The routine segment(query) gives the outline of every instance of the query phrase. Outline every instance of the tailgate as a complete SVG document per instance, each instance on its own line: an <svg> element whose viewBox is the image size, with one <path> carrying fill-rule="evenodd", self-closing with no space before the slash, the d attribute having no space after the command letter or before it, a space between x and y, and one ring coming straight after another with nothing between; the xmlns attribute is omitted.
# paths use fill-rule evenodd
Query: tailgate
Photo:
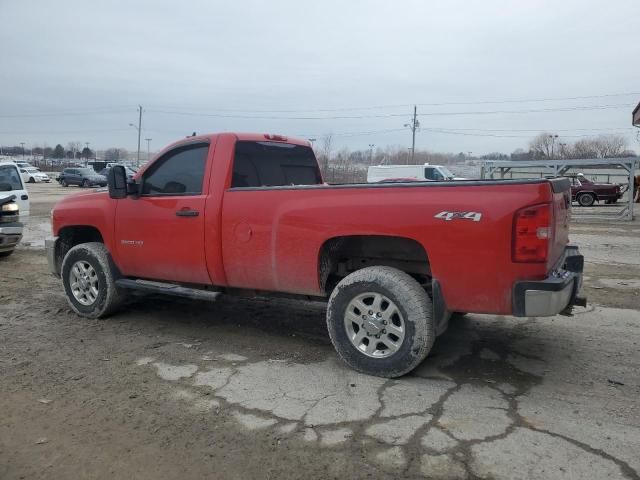
<svg viewBox="0 0 640 480"><path fill-rule="evenodd" d="M571 216L571 185L569 179L565 178L556 178L550 180L552 191L552 201L554 225L552 242L550 246L550 252L548 260L548 268L553 268L556 264L558 260L564 253L566 247L569 242L569 224Z"/></svg>

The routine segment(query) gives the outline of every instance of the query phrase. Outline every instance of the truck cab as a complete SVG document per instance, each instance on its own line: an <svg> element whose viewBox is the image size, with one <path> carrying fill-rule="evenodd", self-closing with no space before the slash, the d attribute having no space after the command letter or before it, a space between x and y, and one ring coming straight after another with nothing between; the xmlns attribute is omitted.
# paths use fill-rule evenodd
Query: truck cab
<svg viewBox="0 0 640 480"><path fill-rule="evenodd" d="M30 211L30 203L29 196L22 179L19 171L19 167L13 162L0 162L0 257L5 257L11 254L22 238L24 224L28 219Z"/></svg>

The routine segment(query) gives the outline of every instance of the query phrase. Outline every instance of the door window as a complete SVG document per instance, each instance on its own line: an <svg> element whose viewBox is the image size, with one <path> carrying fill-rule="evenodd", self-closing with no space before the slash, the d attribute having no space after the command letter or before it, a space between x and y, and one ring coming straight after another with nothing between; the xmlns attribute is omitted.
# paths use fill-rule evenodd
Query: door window
<svg viewBox="0 0 640 480"><path fill-rule="evenodd" d="M440 181L444 179L440 172L435 168L433 167L426 167L425 170L425 178L429 180Z"/></svg>
<svg viewBox="0 0 640 480"><path fill-rule="evenodd" d="M185 147L181 147L166 154L152 165L144 175L141 194L149 196L176 195L197 195L202 193L205 166L209 145L199 144Z"/></svg>

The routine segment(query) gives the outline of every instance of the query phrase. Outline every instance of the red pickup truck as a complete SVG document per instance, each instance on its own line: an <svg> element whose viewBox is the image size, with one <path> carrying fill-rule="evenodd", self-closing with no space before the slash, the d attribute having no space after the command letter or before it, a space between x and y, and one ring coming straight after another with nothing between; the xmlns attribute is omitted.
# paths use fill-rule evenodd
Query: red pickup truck
<svg viewBox="0 0 640 480"><path fill-rule="evenodd" d="M61 279L71 308L80 315L97 319L113 313L131 289L211 299L223 293L258 295L283 294L328 301L327 321L330 337L339 355L354 369L370 374L394 378L410 371L426 357L437 335L443 333L453 312L472 312L530 317L570 313L572 305L585 303L579 295L582 279L583 257L568 242L570 211L570 185L567 179L463 181L328 185L323 182L310 142L273 135L223 133L189 137L165 148L130 180L121 166L113 166L108 175L108 190L68 196L52 209L53 237L45 242L51 271Z"/></svg>

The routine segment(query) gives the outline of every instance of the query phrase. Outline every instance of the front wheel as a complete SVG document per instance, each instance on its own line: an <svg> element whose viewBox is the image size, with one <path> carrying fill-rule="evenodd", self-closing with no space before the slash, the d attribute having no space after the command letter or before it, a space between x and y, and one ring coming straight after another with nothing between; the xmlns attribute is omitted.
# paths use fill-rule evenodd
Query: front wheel
<svg viewBox="0 0 640 480"><path fill-rule="evenodd" d="M406 273L394 268L380 266L361 269L345 277L336 287L328 301L327 322L330 338L340 357L352 368L366 374L390 378L399 377L409 372L422 362L429 352L435 339L432 304L430 298L418 282Z"/></svg>
<svg viewBox="0 0 640 480"><path fill-rule="evenodd" d="M79 315L91 318L103 318L114 312L120 305L124 298L123 293L116 288L114 274L105 245L97 242L91 242L78 245L70 249L63 259L61 273L62 280L69 305Z"/></svg>
<svg viewBox="0 0 640 480"><path fill-rule="evenodd" d="M89 188L90 184L89 186L89 182L88 180L84 180L81 184L80 186L83 188Z"/></svg>
<svg viewBox="0 0 640 480"><path fill-rule="evenodd" d="M0 258L7 257L13 254L14 250L10 250L8 251L0 252Z"/></svg>
<svg viewBox="0 0 640 480"><path fill-rule="evenodd" d="M35 179L32 177L30 177L28 181L28 183L35 183Z"/></svg>
<svg viewBox="0 0 640 480"><path fill-rule="evenodd" d="M64 187L68 187L68 185L67 181L63 179L62 181L61 179L61 185Z"/></svg>

